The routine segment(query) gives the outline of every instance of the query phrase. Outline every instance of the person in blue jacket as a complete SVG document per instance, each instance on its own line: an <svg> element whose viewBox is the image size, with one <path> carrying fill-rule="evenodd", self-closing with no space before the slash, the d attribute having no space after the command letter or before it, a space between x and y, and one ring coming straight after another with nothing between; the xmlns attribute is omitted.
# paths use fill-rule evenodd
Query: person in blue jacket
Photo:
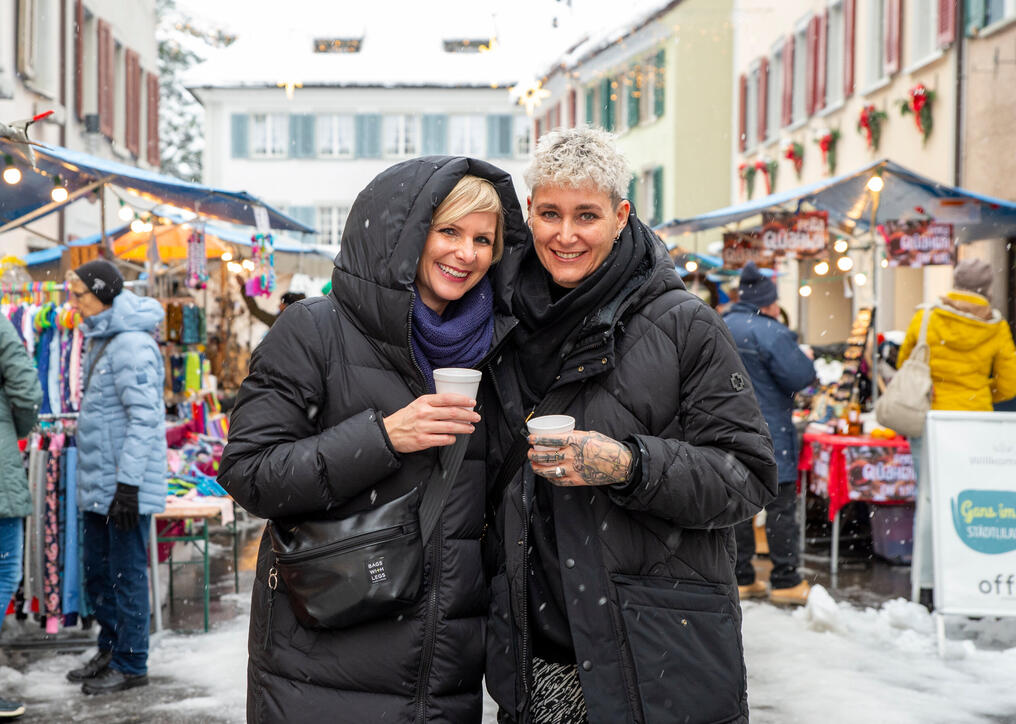
<svg viewBox="0 0 1016 724"><path fill-rule="evenodd" d="M797 437L792 421L793 398L795 393L810 384L815 378L814 361L800 349L795 333L779 321L780 310L776 285L760 273L753 261L742 269L739 288L739 299L723 316L747 370L772 438L778 469L779 493L766 507L766 530L772 564L769 597L774 603L805 604L810 590L808 582L802 579L799 572L799 529L797 519ZM741 599L763 597L768 593L765 583L756 579L752 559L755 553L753 522L749 520L735 526L737 556L735 570Z"/></svg>
<svg viewBox="0 0 1016 724"><path fill-rule="evenodd" d="M110 693L148 684L147 669L149 618L147 555L151 515L164 510L167 491L163 360L153 334L165 315L160 304L154 299L137 296L123 288L123 278L113 263L100 259L83 264L68 275L70 302L84 318L84 334L89 343L83 371L83 391L78 423L77 503L83 518L82 548L85 586L99 623L98 652L87 664L66 674L69 681L81 683L84 694Z"/></svg>

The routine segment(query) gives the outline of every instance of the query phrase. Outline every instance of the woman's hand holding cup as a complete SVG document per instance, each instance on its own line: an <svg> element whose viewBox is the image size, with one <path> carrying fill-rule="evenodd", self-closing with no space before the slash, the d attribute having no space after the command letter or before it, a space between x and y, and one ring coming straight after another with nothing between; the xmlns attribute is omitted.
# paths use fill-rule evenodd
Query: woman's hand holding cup
<svg viewBox="0 0 1016 724"><path fill-rule="evenodd" d="M455 442L455 435L470 434L474 431L474 424L480 420L480 415L472 409L476 400L461 394L442 393L423 395L405 407L382 419L393 447L398 453L410 453L430 448L450 445Z"/></svg>

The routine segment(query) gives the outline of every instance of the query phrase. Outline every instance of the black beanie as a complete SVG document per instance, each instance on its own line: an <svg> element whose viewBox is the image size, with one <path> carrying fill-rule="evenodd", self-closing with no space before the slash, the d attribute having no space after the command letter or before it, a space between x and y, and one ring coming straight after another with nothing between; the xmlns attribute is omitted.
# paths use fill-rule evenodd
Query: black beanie
<svg viewBox="0 0 1016 724"><path fill-rule="evenodd" d="M761 274L754 262L748 262L741 271L739 289L740 301L762 308L771 304L777 300L778 294L776 286L772 281Z"/></svg>
<svg viewBox="0 0 1016 724"><path fill-rule="evenodd" d="M91 292L105 305L111 305L115 297L119 295L123 288L124 279L114 264L102 259L97 259L79 266L74 272Z"/></svg>

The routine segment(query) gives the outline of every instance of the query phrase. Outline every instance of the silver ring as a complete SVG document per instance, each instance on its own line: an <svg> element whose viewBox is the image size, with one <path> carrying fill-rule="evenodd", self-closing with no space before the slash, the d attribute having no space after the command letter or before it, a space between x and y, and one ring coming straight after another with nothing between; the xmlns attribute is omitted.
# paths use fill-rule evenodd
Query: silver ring
<svg viewBox="0 0 1016 724"><path fill-rule="evenodd" d="M565 473L564 467L562 466L557 466L554 471L555 475L556 478L564 477Z"/></svg>

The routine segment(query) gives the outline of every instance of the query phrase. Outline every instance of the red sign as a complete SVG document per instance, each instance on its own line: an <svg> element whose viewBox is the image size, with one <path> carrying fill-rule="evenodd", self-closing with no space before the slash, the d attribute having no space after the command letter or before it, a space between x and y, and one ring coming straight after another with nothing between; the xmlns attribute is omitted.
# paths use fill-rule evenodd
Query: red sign
<svg viewBox="0 0 1016 724"><path fill-rule="evenodd" d="M734 269L741 268L749 261L754 261L757 266L770 268L774 266L775 259L791 253L799 258L813 256L825 250L828 242L828 213L822 211L793 214L764 214L762 228L745 232L731 232L724 234L723 260L725 268Z"/></svg>
<svg viewBox="0 0 1016 724"><path fill-rule="evenodd" d="M889 266L921 267L927 265L952 265L955 257L955 242L952 224L926 220L918 221L889 221L878 227L885 241Z"/></svg>
<svg viewBox="0 0 1016 724"><path fill-rule="evenodd" d="M916 484L911 454L900 452L894 447L868 446L852 446L843 448L843 452L848 488L848 498L852 501L865 501L882 502L914 499Z"/></svg>

